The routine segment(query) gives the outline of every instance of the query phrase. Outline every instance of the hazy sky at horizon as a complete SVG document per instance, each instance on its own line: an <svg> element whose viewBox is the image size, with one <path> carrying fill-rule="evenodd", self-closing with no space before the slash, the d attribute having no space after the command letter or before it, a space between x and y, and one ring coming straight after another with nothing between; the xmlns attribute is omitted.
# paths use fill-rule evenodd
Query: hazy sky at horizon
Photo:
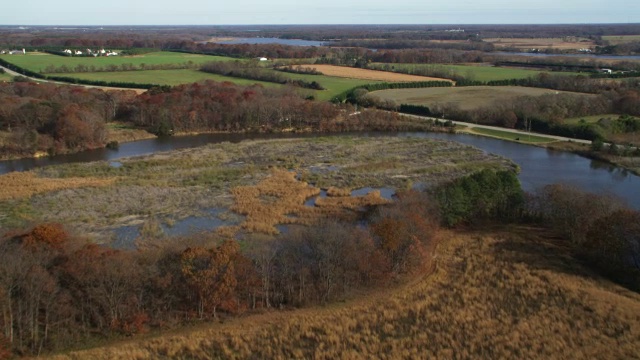
<svg viewBox="0 0 640 360"><path fill-rule="evenodd" d="M640 23L640 7L636 0L540 0L536 1L490 0L441 0L437 1L411 0L325 0L319 1L273 0L269 1L253 0L219 1L195 0L112 0L95 2L84 0L16 0L1 6L0 25L218 25L241 24L427 24L568 23Z"/></svg>

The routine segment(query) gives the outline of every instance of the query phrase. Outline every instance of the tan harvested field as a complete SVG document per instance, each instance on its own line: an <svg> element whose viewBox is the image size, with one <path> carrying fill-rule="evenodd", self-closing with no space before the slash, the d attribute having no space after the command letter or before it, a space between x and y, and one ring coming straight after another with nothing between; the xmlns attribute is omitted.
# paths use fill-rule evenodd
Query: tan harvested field
<svg viewBox="0 0 640 360"><path fill-rule="evenodd" d="M56 179L40 177L33 172L14 172L0 176L0 201L16 199L27 198L36 194L68 189L87 187L102 187L114 184L115 178L107 179L92 178L88 177L84 178L72 178Z"/></svg>
<svg viewBox="0 0 640 360"><path fill-rule="evenodd" d="M472 110L489 105L495 101L505 101L523 96L539 96L549 94L563 93L574 94L579 93L564 92L546 89L526 87L508 86L476 86L472 87L427 88L409 89L396 89L376 91L371 93L372 96L376 96L383 99L393 100L399 104L406 104L432 106L439 105L456 105L463 110ZM593 96L586 94L578 94L582 96Z"/></svg>
<svg viewBox="0 0 640 360"><path fill-rule="evenodd" d="M570 50L587 48L592 49L595 47L595 43L591 40L583 38L573 37L567 37L563 38L488 38L483 41L492 43L498 47L513 47L525 50L530 49L540 49L542 50L547 49Z"/></svg>
<svg viewBox="0 0 640 360"><path fill-rule="evenodd" d="M420 276L414 281L391 289L382 289L359 299L320 308L267 313L228 320L221 324L202 325L195 329L158 337L121 342L110 346L57 355L56 359L373 359L637 359L640 346L640 296L595 275L567 254L564 247L536 228L513 228L492 231L451 234L442 234L435 258L436 266L433 273Z"/></svg>
<svg viewBox="0 0 640 360"><path fill-rule="evenodd" d="M453 82L448 79L411 75L384 71L372 70L349 67L330 65L317 64L319 65L299 65L302 67L311 69L315 69L325 75L330 76L367 80L371 80L393 82L406 82L429 81L446 81Z"/></svg>

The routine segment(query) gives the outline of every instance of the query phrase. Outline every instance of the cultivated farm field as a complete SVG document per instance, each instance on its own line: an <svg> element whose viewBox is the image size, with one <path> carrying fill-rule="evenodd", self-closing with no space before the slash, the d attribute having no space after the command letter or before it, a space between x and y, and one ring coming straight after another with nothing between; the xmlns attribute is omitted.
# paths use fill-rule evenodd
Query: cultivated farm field
<svg viewBox="0 0 640 360"><path fill-rule="evenodd" d="M498 47L512 47L525 50L530 49L549 49L570 50L586 48L592 48L596 45L592 40L578 37L565 37L561 38L492 38L484 39L484 41L492 43Z"/></svg>
<svg viewBox="0 0 640 360"><path fill-rule="evenodd" d="M428 88L410 89L396 89L376 91L371 93L371 95L384 99L392 100L399 104L423 105L427 106L442 105L456 105L462 110L472 110L489 105L495 101L504 101L523 96L538 96L552 94L563 93L553 90L527 87L507 86L476 86L472 87ZM582 96L591 96L593 95L579 94Z"/></svg>
<svg viewBox="0 0 640 360"><path fill-rule="evenodd" d="M58 355L53 359L227 358L231 359L260 358L280 359L337 358L360 359L381 358L450 359L566 359L570 358L597 359L636 359L640 340L640 296L599 277L586 269L549 235L536 228L515 227L510 229L441 234L432 272L426 272L415 280L392 289L381 289L356 300L319 308L260 314L204 326L176 334L131 341L110 346Z"/></svg>
<svg viewBox="0 0 640 360"><path fill-rule="evenodd" d="M305 68L315 69L325 75L366 80L374 80L392 82L406 82L429 81L451 81L448 79L403 74L390 72L364 69L341 66L319 64L317 65L300 65Z"/></svg>

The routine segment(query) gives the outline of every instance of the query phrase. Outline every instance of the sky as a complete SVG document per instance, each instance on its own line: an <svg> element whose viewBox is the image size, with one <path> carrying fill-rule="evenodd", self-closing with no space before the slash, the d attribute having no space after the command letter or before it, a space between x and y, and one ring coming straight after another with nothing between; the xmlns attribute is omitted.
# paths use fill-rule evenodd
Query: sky
<svg viewBox="0 0 640 360"><path fill-rule="evenodd" d="M327 0L306 1L302 0L107 0L100 1L81 0L8 0L0 8L0 25L207 25L296 24L507 24L590 23L640 23L640 2L636 0L524 0Z"/></svg>

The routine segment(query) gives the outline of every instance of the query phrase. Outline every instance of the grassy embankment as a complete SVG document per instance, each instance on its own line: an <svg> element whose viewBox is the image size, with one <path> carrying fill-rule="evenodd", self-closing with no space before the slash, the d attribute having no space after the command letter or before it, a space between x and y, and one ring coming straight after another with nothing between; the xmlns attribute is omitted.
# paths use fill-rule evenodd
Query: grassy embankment
<svg viewBox="0 0 640 360"><path fill-rule="evenodd" d="M280 223L305 223L307 218L343 208L348 215L354 207L348 201L325 199L317 201L317 210L300 209L304 198L310 196L304 185L302 195L289 191L300 184L291 179L277 182L283 189L271 189L269 183L263 183L272 172L271 168L294 169L301 180L324 190L332 187L343 189L342 193L362 187L404 189L420 184L431 185L486 168L514 167L510 161L461 144L427 139L388 137L333 136L327 137L281 140L247 141L235 144L225 143L134 158L120 159L121 168L112 167L106 162L53 166L34 171L36 179L88 178L114 182L110 186L98 187L67 188L1 201L0 206L6 215L0 222L2 228L22 226L30 222L61 222L82 233L94 234L98 240L108 241L115 227L156 222L169 224L189 216L201 216L212 208L225 210L219 216L226 218L238 218L230 209L233 205L239 213L249 215L249 224L239 224L241 228L230 230L247 231L258 227L274 234L273 225ZM267 219L251 218L250 212L268 205L273 210ZM379 201L379 196L372 195L371 201ZM297 216L284 218L287 213ZM253 227L252 222L262 224Z"/></svg>
<svg viewBox="0 0 640 360"><path fill-rule="evenodd" d="M6 73L0 73L0 82L9 82L13 80L13 76L10 75Z"/></svg>
<svg viewBox="0 0 640 360"><path fill-rule="evenodd" d="M553 142L558 140L543 136L527 134L522 134L505 131L489 129L481 128L471 128L465 132L493 137L505 140L516 141L526 143L543 144Z"/></svg>
<svg viewBox="0 0 640 360"><path fill-rule="evenodd" d="M451 74L456 74L475 81L490 81L516 79L525 79L529 77L537 75L545 71L492 66L482 65L459 65L437 64L394 64L374 63L375 66L381 66L385 65L397 69L436 69ZM553 72L553 74L570 75L577 75L580 73L568 72Z"/></svg>
<svg viewBox="0 0 640 360"><path fill-rule="evenodd" d="M595 275L570 256L566 247L556 238L537 229L512 227L504 229L442 234L435 258L436 265L433 273L420 276L414 281L389 289L381 289L358 299L325 307L259 314L161 336L123 342L109 346L57 355L55 359L236 358L458 358L463 359L494 358L610 358L625 359L636 358L640 340L640 296Z"/></svg>

